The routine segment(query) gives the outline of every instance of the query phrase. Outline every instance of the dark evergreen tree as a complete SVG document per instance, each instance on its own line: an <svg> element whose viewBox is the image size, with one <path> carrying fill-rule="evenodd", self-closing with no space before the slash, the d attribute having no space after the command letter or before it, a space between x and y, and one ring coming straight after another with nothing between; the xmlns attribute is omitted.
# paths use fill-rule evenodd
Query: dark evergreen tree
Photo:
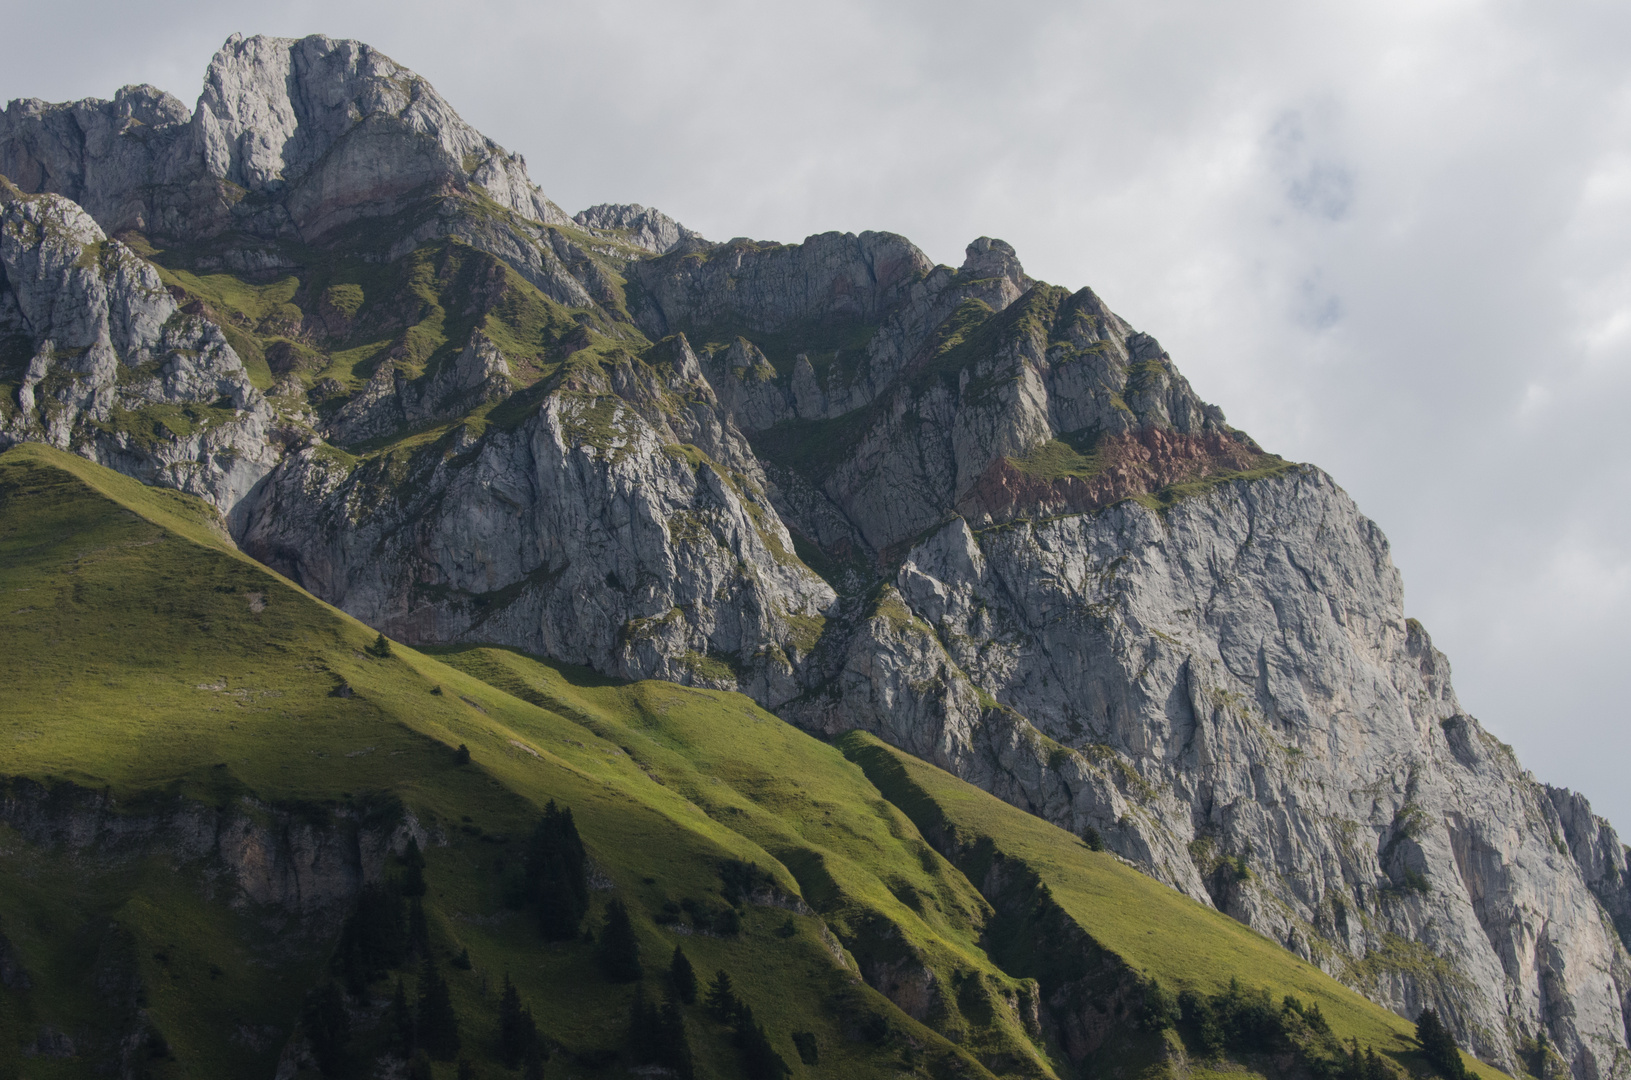
<svg viewBox="0 0 1631 1080"><path fill-rule="evenodd" d="M359 995L366 991L368 984L402 962L408 949L401 894L393 885L376 883L364 887L359 895L356 908L342 926L335 962L349 990Z"/></svg>
<svg viewBox="0 0 1631 1080"><path fill-rule="evenodd" d="M815 1034L811 1032L794 1032L792 1038L797 1052L802 1063L808 1066L816 1066L819 1062L819 1048Z"/></svg>
<svg viewBox="0 0 1631 1080"><path fill-rule="evenodd" d="M368 653L378 658L389 658L394 654L390 640L380 632L374 642L367 649Z"/></svg>
<svg viewBox="0 0 1631 1080"><path fill-rule="evenodd" d="M1467 1080L1468 1075L1454 1038L1445 1027L1434 1009L1424 1009L1417 1020L1417 1040L1427 1061L1447 1080Z"/></svg>
<svg viewBox="0 0 1631 1080"><path fill-rule="evenodd" d="M1210 1055L1220 1051L1224 1044L1224 1032L1212 1002L1194 991L1186 989L1179 994L1178 1002L1180 1017L1180 1028L1187 1044L1202 1054Z"/></svg>
<svg viewBox="0 0 1631 1080"><path fill-rule="evenodd" d="M666 997L660 1017L658 1063L674 1071L681 1080L694 1080L694 1064L679 1003L672 989Z"/></svg>
<svg viewBox="0 0 1631 1080"><path fill-rule="evenodd" d="M424 856L416 840L411 836L402 857L403 871L400 892L405 897L423 897L427 892L423 874L425 863Z"/></svg>
<svg viewBox="0 0 1631 1080"><path fill-rule="evenodd" d="M458 1080L476 1080L476 1071L472 1063L467 1059L461 1058L459 1061L456 1075Z"/></svg>
<svg viewBox="0 0 1631 1080"><path fill-rule="evenodd" d="M668 981L679 1001L688 1005L697 1003L697 981L694 969L680 947L676 946L668 973Z"/></svg>
<svg viewBox="0 0 1631 1080"><path fill-rule="evenodd" d="M736 1014L740 1004L734 992L732 982L727 972L720 968L710 983L704 1006L712 1017L721 1022L730 1022Z"/></svg>
<svg viewBox="0 0 1631 1080"><path fill-rule="evenodd" d="M410 1059L407 1074L408 1080L434 1080L433 1070L429 1056L422 1050L416 1050Z"/></svg>
<svg viewBox="0 0 1631 1080"><path fill-rule="evenodd" d="M607 906L598 947L598 958L603 974L613 982L634 982L642 978L643 970L639 957L639 946L626 908L620 900L614 898Z"/></svg>
<svg viewBox="0 0 1631 1080"><path fill-rule="evenodd" d="M543 1066L549 1055L540 1039L527 1057L523 1067L522 1074L523 1080L543 1080Z"/></svg>
<svg viewBox="0 0 1631 1080"><path fill-rule="evenodd" d="M407 924L408 954L419 957L428 957L430 953L428 923L419 897L414 897L409 903Z"/></svg>
<svg viewBox="0 0 1631 1080"><path fill-rule="evenodd" d="M341 1071L346 1047L351 1035L349 1017L343 993L338 984L331 981L307 995L301 1015L301 1025L309 1041L321 1072L325 1076L336 1076Z"/></svg>
<svg viewBox="0 0 1631 1080"><path fill-rule="evenodd" d="M415 1030L416 1045L435 1060L452 1061L457 1055L461 1043L457 1018L452 1006L449 987L436 968L433 960L427 957L421 971Z"/></svg>
<svg viewBox="0 0 1631 1080"><path fill-rule="evenodd" d="M1339 1074L1340 1080L1364 1080L1364 1069L1362 1056L1356 1038L1351 1038L1349 1048L1341 1054L1341 1066Z"/></svg>
<svg viewBox="0 0 1631 1080"><path fill-rule="evenodd" d="M756 1022L750 1007L738 1000L734 1040L740 1051L744 1073L749 1080L783 1080L790 1075L791 1071L785 1060L775 1051L763 1026Z"/></svg>
<svg viewBox="0 0 1631 1080"><path fill-rule="evenodd" d="M570 808L558 809L552 799L547 805L542 818L529 840L523 863L525 897L536 913L542 933L548 940L569 940L576 935L588 908L587 857L573 820Z"/></svg>
<svg viewBox="0 0 1631 1080"><path fill-rule="evenodd" d="M643 986L637 986L630 1009L627 1040L633 1062L639 1066L658 1063L661 1044L661 1018L657 1008L646 999Z"/></svg>
<svg viewBox="0 0 1631 1080"><path fill-rule="evenodd" d="M396 980L394 992L387 1019L392 1045L406 1056L413 1050L415 1042L415 1021L412 1008L409 1003L403 982L400 976Z"/></svg>
<svg viewBox="0 0 1631 1080"><path fill-rule="evenodd" d="M471 760L471 754L466 744L460 743L456 750L454 757L455 764L461 766L469 764Z"/></svg>
<svg viewBox="0 0 1631 1080"><path fill-rule="evenodd" d="M518 992L506 973L500 1005L500 1057L506 1068L515 1069L521 1067L535 1049L538 1039L536 1025L530 1010L523 1005Z"/></svg>

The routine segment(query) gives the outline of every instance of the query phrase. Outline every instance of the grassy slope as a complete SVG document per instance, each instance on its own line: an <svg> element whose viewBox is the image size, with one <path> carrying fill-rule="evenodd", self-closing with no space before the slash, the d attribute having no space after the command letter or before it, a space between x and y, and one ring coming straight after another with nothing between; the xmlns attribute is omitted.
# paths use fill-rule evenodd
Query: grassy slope
<svg viewBox="0 0 1631 1080"><path fill-rule="evenodd" d="M779 842L797 826L751 812L752 800L732 791L698 802L654 779L613 739L404 647L383 661L364 653L374 633L228 548L194 500L151 489L49 448L25 445L0 456L0 631L18 687L0 706L0 775L72 780L129 801L159 790L211 801L229 781L268 805L304 801L338 808L348 793L391 792L451 841L428 852L434 921L446 955L468 946L476 970L450 973L474 1055L491 1039L494 984L510 972L550 1036L579 1052L616 1046L631 993L596 976L587 944L542 947L527 920L503 909L497 862L519 845L486 843L471 835L522 837L546 799L572 805L593 859L629 904L652 964L682 939L699 972L728 968L794 1068L793 1030L812 1030L823 1046L823 1070L862 1076L895 1072L907 1039L923 1047L926 1063L984 1074L970 1058L890 1006L833 959L816 918L749 906L740 938L678 937L651 919L667 898L719 901L718 860L736 856L773 869L788 893L799 887L757 841ZM0 890L0 922L36 983L33 991L7 994L12 1036L0 1048L0 1067L43 1024L96 1026L99 1001L79 979L92 960L70 965L59 956L68 927L116 923L149 991L151 1013L178 1054L169 1075L225 1075L247 1067L268 1073L278 1045L254 1054L221 1036L240 1022L289 1030L299 995L319 971L322 944L290 945L267 975L266 958L207 943L246 940L238 913L188 887L188 867L104 872L7 844L11 886ZM693 731L714 725L733 732L724 745L749 746L755 731L800 740L858 784L859 770L736 697L661 686L630 691ZM851 808L845 823L884 844L915 831L873 793L871 804ZM733 1076L735 1057L723 1032L696 1015L694 1045L707 1074ZM883 1047L846 1038L844 1027L876 1013L895 1034ZM475 765L459 768L449 748L468 743ZM225 969L215 980L195 978L209 962ZM343 679L355 696L329 696Z"/></svg>
<svg viewBox="0 0 1631 1080"><path fill-rule="evenodd" d="M1411 1023L1355 993L1267 938L1151 879L1109 853L1090 851L1084 842L1058 828L861 732L845 735L839 744L889 799L904 810L918 826L931 834L952 827L964 848L980 848L982 840L1007 859L1026 864L1050 891L1056 903L1098 943L1121 958L1132 968L1172 989L1189 988L1215 994L1237 978L1244 987L1268 987L1276 998L1288 994L1319 1003L1334 1032L1344 1039L1352 1037L1419 1069ZM1470 1069L1491 1080L1504 1074L1463 1054Z"/></svg>
<svg viewBox="0 0 1631 1080"><path fill-rule="evenodd" d="M445 651L445 660L520 697L577 720L621 746L661 783L759 847L773 869L818 912L864 967L904 960L933 969L941 986L974 973L997 997L1030 992L990 962L978 941L990 909L974 888L926 844L903 814L883 800L860 770L837 751L773 717L743 697L649 681L627 686L572 682L562 670L504 649L471 648ZM1031 1059L1022 1072L1050 1072L1011 1011L997 1008L991 1025L970 1024L950 1000L942 1000L922 1017L981 1058L1002 1054Z"/></svg>

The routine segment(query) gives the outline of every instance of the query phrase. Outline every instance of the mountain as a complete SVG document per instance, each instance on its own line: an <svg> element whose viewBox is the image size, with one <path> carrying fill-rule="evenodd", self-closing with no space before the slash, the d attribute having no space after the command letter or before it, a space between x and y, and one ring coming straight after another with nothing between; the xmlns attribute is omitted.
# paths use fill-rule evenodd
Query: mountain
<svg viewBox="0 0 1631 1080"><path fill-rule="evenodd" d="M422 958L383 959L347 1005L350 1030L331 1067L320 1067L320 1022L308 1006L330 979L352 979L346 947L383 883L395 882L424 920L422 951L449 982L465 1058L479 1076L499 1076L500 986L512 979L549 1047L548 1075L581 1075L639 1063L627 1029L635 986L602 975L593 938L614 901L630 913L649 998L662 999L663 971L679 946L705 982L726 969L777 1052L802 1075L1061 1078L1083 1063L1129 1075L1169 1076L1186 1051L1170 998L1179 988L1210 1001L1269 990L1279 1030L1271 1053L1236 1052L1268 1074L1330 1060L1345 1038L1420 1068L1410 1026L1274 944L1082 841L857 731L828 746L736 695L656 681L625 684L493 647L383 648L374 632L235 550L209 506L38 444L0 453L0 622L20 688L4 709L0 914L0 1067L14 1074L159 1076L368 1075L400 1065L388 1007L396 982L423 985ZM525 901L525 868L542 808L569 806L588 857L588 934L549 943ZM699 1073L735 1077L739 1055L725 1026L699 1005L682 1010ZM423 900L405 884L420 852Z"/></svg>
<svg viewBox="0 0 1631 1080"><path fill-rule="evenodd" d="M1077 836L1091 837L1158 880L1254 929L1403 1017L1432 1006L1464 1047L1507 1072L1565 1070L1581 1080L1631 1075L1631 892L1625 847L1579 796L1540 784L1456 702L1447 661L1405 609L1386 539L1324 472L1270 455L1195 394L1155 339L1128 326L1094 295L1033 281L1004 242L981 237L954 270L890 233L821 234L796 245L705 239L647 207L601 205L569 218L532 185L523 162L466 126L420 78L360 43L234 37L216 55L194 110L147 86L69 105L12 102L0 122L0 440L47 443L214 505L238 549L389 637L417 646L504 646L616 677L739 692L798 727L843 742L865 731Z"/></svg>

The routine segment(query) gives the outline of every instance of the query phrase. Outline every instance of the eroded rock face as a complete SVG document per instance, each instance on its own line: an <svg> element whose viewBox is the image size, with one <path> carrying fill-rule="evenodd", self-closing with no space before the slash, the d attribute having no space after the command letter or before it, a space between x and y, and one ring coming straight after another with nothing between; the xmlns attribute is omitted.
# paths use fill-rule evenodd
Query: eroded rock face
<svg viewBox="0 0 1631 1080"><path fill-rule="evenodd" d="M511 370L503 354L486 335L477 329L459 355L443 369L416 380L409 380L391 364L381 364L364 389L347 400L325 427L329 439L340 446L359 443L433 420L453 420L488 402L502 400L514 389Z"/></svg>
<svg viewBox="0 0 1631 1080"><path fill-rule="evenodd" d="M525 648L630 677L652 676L711 686L750 686L761 699L781 703L800 691L793 670L814 644L801 626L818 619L835 594L792 555L792 541L764 493L740 434L720 417L693 357L680 341L672 361L655 367L630 358L599 377L552 392L529 418L507 430L456 428L400 478L377 466L352 467L316 446L285 459L235 531L245 550L399 639L414 642L465 640L523 642Z"/></svg>
<svg viewBox="0 0 1631 1080"><path fill-rule="evenodd" d="M598 204L573 216L573 222L590 230L616 230L624 241L654 255L665 254L683 245L691 246L705 243L699 235L655 208L649 208L636 204Z"/></svg>
<svg viewBox="0 0 1631 1080"><path fill-rule="evenodd" d="M152 266L118 241L111 241L79 206L59 196L27 197L0 180L0 338L8 358L4 377L17 383L10 401L0 401L0 444L44 440L140 478L202 496L228 511L272 468L277 456L269 438L272 413L217 325L179 309Z"/></svg>
<svg viewBox="0 0 1631 1080"><path fill-rule="evenodd" d="M1457 704L1444 658L1403 614L1401 585L1382 535L1326 476L1309 467L1281 477L1227 485L1158 513L1128 501L1101 512L978 531L956 519L909 553L887 597L847 651L835 700L801 709L800 722L834 732L861 722L889 740L1077 833L1093 827L1110 846L1201 901L1213 903L1408 1016L1429 1005L1445 1010L1481 1057L1515 1068L1515 1044L1544 1032L1579 1076L1622 1074L1629 966L1608 913L1624 909L1624 849L1578 797L1541 788Z"/></svg>
<svg viewBox="0 0 1631 1080"><path fill-rule="evenodd" d="M0 789L0 819L31 845L93 856L107 867L157 855L175 867L198 866L210 892L235 905L288 921L290 930L318 937L333 933L365 883L381 881L389 856L402 854L410 840L423 845L429 837L410 812L388 821L362 822L356 815L340 811L324 823L245 800L221 809L177 799L162 808L136 813L121 807L107 794L66 786L50 789L30 780L11 778Z"/></svg>
<svg viewBox="0 0 1631 1080"><path fill-rule="evenodd" d="M359 217L389 215L429 193L480 186L486 197L530 220L561 224L569 219L529 181L523 162L474 130L421 78L365 44L317 36L295 39L233 35L215 55L195 110L149 86L125 87L111 102L94 99L54 106L30 99L13 102L0 118L0 172L28 192L55 192L78 201L112 233L132 228L159 236L195 238L233 227L264 236L292 231L308 241Z"/></svg>
<svg viewBox="0 0 1631 1080"><path fill-rule="evenodd" d="M890 233L821 234L796 245L706 241L654 209L600 205L568 221L528 181L521 163L467 127L423 81L358 42L232 38L217 56L195 111L148 87L63 107L14 102L0 121L0 167L29 191L59 191L84 203L4 189L0 246L0 438L52 440L147 480L201 493L226 511L240 545L327 599L405 642L495 641L617 674L740 689L799 724L831 734L860 726L1076 833L1088 830L1155 876L1255 927L1408 1017L1435 1006L1467 1046L1507 1069L1542 1034L1580 1080L1631 1076L1631 894L1624 846L1578 795L1540 786L1456 703L1447 663L1405 611L1385 539L1327 475L1269 456L1196 395L1156 340L1121 321L1095 294L1034 282L1007 243L980 237L954 270ZM126 227L182 238L248 235L211 265L244 274L295 273L281 239L349 237L367 221L371 257L390 262L449 236L499 257L573 320L535 356L508 355L479 325L425 368L384 362L317 414L273 416L214 324L176 305L149 265L107 234ZM191 433L123 424L125 413L204 406ZM870 975L918 1009L939 989L882 967ZM1108 1020L1084 1014L1069 1038L1093 1046Z"/></svg>
<svg viewBox="0 0 1631 1080"><path fill-rule="evenodd" d="M489 199L530 219L561 224L568 220L527 178L524 163L467 125L426 81L365 44L313 36L297 40L233 35L212 60L194 118L193 138L204 172L255 193L281 196L289 220L304 238L315 237L358 217L390 214L427 189L480 185Z"/></svg>

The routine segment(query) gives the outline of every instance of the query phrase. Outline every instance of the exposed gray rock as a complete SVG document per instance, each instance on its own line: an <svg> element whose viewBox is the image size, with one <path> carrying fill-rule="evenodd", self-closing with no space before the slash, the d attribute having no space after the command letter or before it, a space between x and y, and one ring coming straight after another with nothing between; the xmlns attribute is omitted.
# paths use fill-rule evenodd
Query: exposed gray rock
<svg viewBox="0 0 1631 1080"><path fill-rule="evenodd" d="M479 185L489 199L532 220L561 224L568 218L528 180L523 162L465 124L427 82L367 45L315 35L297 40L233 35L211 61L194 120L195 142L206 172L255 193L282 194L288 216L303 236L318 236L356 217L390 214L429 187Z"/></svg>
<svg viewBox="0 0 1631 1080"><path fill-rule="evenodd" d="M1577 1076L1626 1075L1625 1033L1631 966L1608 914L1625 908L1624 849L1579 797L1542 788L1456 703L1445 659L1403 614L1401 585L1381 533L1322 472L1308 467L1278 478L1228 484L1159 513L1129 500L1104 511L975 531L958 518L909 552L894 582L847 650L834 699L801 704L793 716L829 732L862 722L889 740L1075 832L1093 826L1112 848L1205 903L1210 901L1407 1016L1434 1005L1480 1056L1514 1070L1520 1043L1544 1033Z"/></svg>
<svg viewBox="0 0 1631 1080"><path fill-rule="evenodd" d="M142 230L223 227L229 216L226 193L216 185L207 183L194 154L190 111L181 101L151 86L124 86L111 101L92 99L54 106L32 98L11 102L0 117L0 172L28 193L58 193L78 203L110 232L131 228Z"/></svg>
<svg viewBox="0 0 1631 1080"><path fill-rule="evenodd" d="M119 242L108 240L96 223L74 203L56 196L28 197L0 181L0 334L19 359L26 353L13 400L0 402L0 446L26 440L50 442L143 479L205 497L226 512L272 468L277 456L268 436L273 414L218 327L203 318L180 311L153 267ZM190 417L153 412L153 406L198 406ZM155 425L163 425L166 437L155 435Z"/></svg>
<svg viewBox="0 0 1631 1080"><path fill-rule="evenodd" d="M869 321L881 318L908 285L931 268L928 259L906 239L889 233L842 234L834 232L811 237L800 245L765 244L739 238L698 252L676 253L665 258L635 264L629 270L643 287L646 305L637 315L643 329L654 336L705 326L732 327L774 332L805 322Z"/></svg>
<svg viewBox="0 0 1631 1080"><path fill-rule="evenodd" d="M177 867L192 864L200 869L207 888L225 897L234 907L273 911L291 920L309 920L305 932L328 933L336 928L364 883L382 879L389 856L403 852L411 838L423 846L428 836L411 812L392 819L367 820L351 810L337 810L324 820L262 805L247 799L221 809L178 799L159 808L131 813L105 793L64 786L48 789L29 779L9 778L0 789L0 819L34 846L96 856L107 867L158 857Z"/></svg>
<svg viewBox="0 0 1631 1080"><path fill-rule="evenodd" d="M573 307L602 301L611 295L597 263L578 252L558 252L547 227L573 223L528 178L524 161L467 125L425 80L365 44L315 35L300 39L233 35L213 58L195 110L150 87L125 87L111 102L91 99L56 106L29 99L12 102L0 117L0 171L26 192L62 194L80 203L111 236L131 230L190 244L232 232L270 241L330 242L342 227L367 219L392 219L389 259L434 239L454 236L504 259L552 298ZM288 266L275 246L226 252L224 268L250 273ZM580 282L563 258L588 278Z"/></svg>
<svg viewBox="0 0 1631 1080"><path fill-rule="evenodd" d="M410 380L391 363L382 363L364 388L349 399L325 426L329 439L339 445L354 444L432 421L456 419L487 402L501 400L513 390L510 367L501 352L483 332L476 330L460 354L440 370Z"/></svg>
<svg viewBox="0 0 1631 1080"><path fill-rule="evenodd" d="M53 106L31 99L12 102L0 119L0 170L26 191L59 193L78 201L112 233L131 227L159 235L197 238L232 226L268 236L292 231L310 240L361 216L390 215L431 192L480 190L487 198L529 220L562 225L570 220L528 180L524 162L474 130L422 79L367 45L317 36L296 39L233 35L213 58L195 111L150 87L126 87L110 102L93 99Z"/></svg>
<svg viewBox="0 0 1631 1080"><path fill-rule="evenodd" d="M792 556L792 541L766 497L741 437L721 418L693 357L681 339L665 364L627 359L556 390L515 426L478 434L467 426L449 432L433 451L416 458L407 477L392 477L376 464L353 468L317 447L301 451L279 466L238 530L241 546L333 602L409 642L464 640L503 641L610 672L750 690L763 700L781 702L800 692L793 666L810 648L801 625L819 618L833 591Z"/></svg>
<svg viewBox="0 0 1631 1080"><path fill-rule="evenodd" d="M665 254L682 245L693 247L705 244L700 235L684 226L660 211L637 204L598 204L574 215L573 221L584 228L614 232L617 239L655 255Z"/></svg>

